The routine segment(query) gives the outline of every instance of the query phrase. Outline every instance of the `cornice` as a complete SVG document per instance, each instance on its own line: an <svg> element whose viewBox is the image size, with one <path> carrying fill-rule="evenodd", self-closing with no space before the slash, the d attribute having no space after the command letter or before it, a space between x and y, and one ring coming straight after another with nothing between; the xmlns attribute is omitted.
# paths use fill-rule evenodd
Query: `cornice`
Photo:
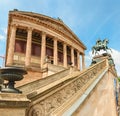
<svg viewBox="0 0 120 116"><path fill-rule="evenodd" d="M38 24L39 25L43 25L43 26L55 31L58 33L60 33L60 34L65 36L69 38L78 44L80 44L85 50L86 48L86 47L78 38L69 28L70 27L68 27L60 20L54 19L50 17L43 15L35 13L29 12L12 11L8 14L10 14L9 17L10 17L9 21L11 21L11 18L16 17L14 18L21 19L19 18L26 20L26 21L30 21Z"/></svg>

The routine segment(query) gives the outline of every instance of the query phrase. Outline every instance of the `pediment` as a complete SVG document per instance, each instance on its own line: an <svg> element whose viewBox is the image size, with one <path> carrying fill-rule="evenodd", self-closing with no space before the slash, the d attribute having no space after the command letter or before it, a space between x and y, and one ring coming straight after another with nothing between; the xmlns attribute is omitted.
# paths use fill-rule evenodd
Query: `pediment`
<svg viewBox="0 0 120 116"><path fill-rule="evenodd" d="M43 23L48 25L51 26L57 30L62 31L63 31L68 34L70 35L68 36L74 37L75 36L73 32L69 29L59 17L57 18L52 18L41 14L31 13L24 13L21 15L25 15L36 19Z"/></svg>
<svg viewBox="0 0 120 116"><path fill-rule="evenodd" d="M70 28L66 25L64 23L58 16L58 18L54 18L40 14L35 13L31 12L16 11L13 11L10 13L21 16L24 18L25 17L38 22L39 23L47 27L48 28L49 28L53 29L59 33L61 33L61 34L66 36L72 39L83 46L83 48L87 49L86 48L85 45L81 42L79 38L74 34Z"/></svg>

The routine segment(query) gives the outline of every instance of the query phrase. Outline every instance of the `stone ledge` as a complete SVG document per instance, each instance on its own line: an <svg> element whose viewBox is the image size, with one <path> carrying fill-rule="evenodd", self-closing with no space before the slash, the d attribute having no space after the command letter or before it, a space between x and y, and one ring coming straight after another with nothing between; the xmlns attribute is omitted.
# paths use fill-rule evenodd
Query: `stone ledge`
<svg viewBox="0 0 120 116"><path fill-rule="evenodd" d="M71 116L80 105L82 105L82 104L93 90L96 85L106 72L108 69L106 66L102 71L101 71L92 79L85 85L76 93L74 97L73 96L69 99L63 104L53 112L52 111L52 116L62 116L60 115L64 116L68 115ZM99 73L104 72L101 74ZM66 108L66 112L65 110Z"/></svg>
<svg viewBox="0 0 120 116"><path fill-rule="evenodd" d="M20 107L18 108L23 107L27 107L30 102L29 98L28 100L26 96L22 94L8 93L0 93L0 108L13 108L14 106L14 108L18 107L16 108Z"/></svg>

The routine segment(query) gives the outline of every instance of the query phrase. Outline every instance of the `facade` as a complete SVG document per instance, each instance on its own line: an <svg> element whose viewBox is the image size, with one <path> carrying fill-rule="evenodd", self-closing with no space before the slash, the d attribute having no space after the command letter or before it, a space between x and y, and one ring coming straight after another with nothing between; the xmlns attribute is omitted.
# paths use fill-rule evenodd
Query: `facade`
<svg viewBox="0 0 120 116"><path fill-rule="evenodd" d="M100 115L109 116L117 116L117 106L116 101L114 81L117 76L114 63L109 55L105 56L105 55L94 57L94 61L97 61L87 69L82 71L78 70L80 67L84 68L84 51L86 48L82 43L70 29L59 19L55 19L42 15L30 12L24 12L16 10L9 12L8 33L7 38L6 55L5 66L21 66L26 68L28 73L22 81L16 82L17 87L14 87L23 92L21 93L14 93L7 90L14 89L6 83L0 82L0 114L3 116L13 116L13 114L16 116L89 116L102 116ZM56 70L56 73L53 75L47 75L44 79L42 74L44 69L44 65L50 65L45 62L49 62L52 69ZM9 75L0 72L2 76L3 75L10 77L10 73L12 79L16 76L12 71L10 71ZM13 85L13 80L11 79L9 83ZM57 72L58 69L59 71L62 66L63 70ZM68 68L71 63L72 61L72 66ZM8 91L1 91L5 89Z"/></svg>
<svg viewBox="0 0 120 116"><path fill-rule="evenodd" d="M6 61L5 65L8 66L19 66L32 67L37 68L41 70L43 69L45 60L49 58L50 63L57 66L61 66L67 68L72 62L73 67L77 68L78 69L83 69L85 66L84 55L85 55L84 51L87 50L85 46L79 39L60 19L56 19L43 15L30 12L28 12L18 11L16 8L14 11L10 11L9 14L8 28L7 43L6 57Z"/></svg>

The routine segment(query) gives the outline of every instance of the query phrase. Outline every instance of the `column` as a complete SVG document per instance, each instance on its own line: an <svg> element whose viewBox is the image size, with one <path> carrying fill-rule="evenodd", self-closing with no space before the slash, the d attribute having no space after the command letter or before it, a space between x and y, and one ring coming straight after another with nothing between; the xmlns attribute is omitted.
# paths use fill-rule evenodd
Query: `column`
<svg viewBox="0 0 120 116"><path fill-rule="evenodd" d="M80 71L81 70L80 67L80 54L78 50L77 53L77 67Z"/></svg>
<svg viewBox="0 0 120 116"><path fill-rule="evenodd" d="M41 68L42 68L45 60L46 52L46 33L44 32L42 32L42 37L41 50Z"/></svg>
<svg viewBox="0 0 120 116"><path fill-rule="evenodd" d="M77 67L80 71L81 70L80 67L80 54L78 50L77 53Z"/></svg>
<svg viewBox="0 0 120 116"><path fill-rule="evenodd" d="M57 65L58 63L58 49L57 44L57 40L58 39L54 38L54 65Z"/></svg>
<svg viewBox="0 0 120 116"><path fill-rule="evenodd" d="M82 69L85 69L85 57L84 56L86 55L82 54Z"/></svg>
<svg viewBox="0 0 120 116"><path fill-rule="evenodd" d="M74 50L72 46L71 48L71 58L72 66L74 66L75 65L74 60Z"/></svg>
<svg viewBox="0 0 120 116"><path fill-rule="evenodd" d="M63 54L64 57L63 61L64 65L64 67L67 67L67 54L66 43L64 43L63 46L63 52L64 56Z"/></svg>
<svg viewBox="0 0 120 116"><path fill-rule="evenodd" d="M28 28L27 40L26 51L25 64L25 66L30 66L31 59L31 55L32 41L32 28Z"/></svg>
<svg viewBox="0 0 120 116"><path fill-rule="evenodd" d="M9 41L8 45L9 43L8 48L8 52L7 61L6 65L12 65L13 64L14 52L15 44L16 30L16 25L11 25L11 34L9 40Z"/></svg>

